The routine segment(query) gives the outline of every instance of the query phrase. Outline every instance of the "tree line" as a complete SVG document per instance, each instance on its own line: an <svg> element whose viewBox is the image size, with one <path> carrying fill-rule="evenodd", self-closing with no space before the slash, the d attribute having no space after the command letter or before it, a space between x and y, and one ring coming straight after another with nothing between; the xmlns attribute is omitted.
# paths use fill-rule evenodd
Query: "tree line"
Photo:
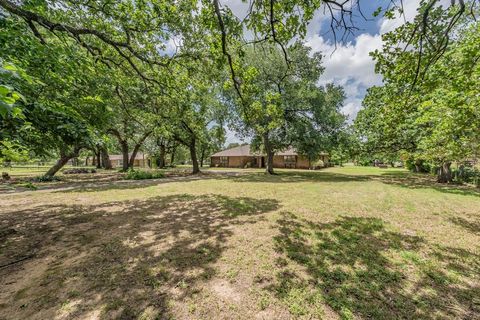
<svg viewBox="0 0 480 320"><path fill-rule="evenodd" d="M363 150L384 159L403 159L415 172L436 171L438 182L447 183L453 181L452 164L478 159L480 151L480 25L472 15L462 17L454 28L448 42L440 38L452 28L448 23L456 13L454 10L444 11L440 8L431 8L431 12L436 15L441 23L421 34L415 35L414 31L417 26L414 20L383 36L383 49L372 53L376 63L376 70L383 75L383 85L370 88L363 102L363 107L354 123ZM421 73L418 73L418 55L420 51L427 59L420 62ZM471 2L472 13L478 13L478 6ZM443 52L439 54L438 49L441 45Z"/></svg>
<svg viewBox="0 0 480 320"><path fill-rule="evenodd" d="M193 166L192 173L198 173L205 158L224 144L227 125L239 135L251 137L253 149L264 151L267 157L266 172L273 173L273 153L291 145L313 161L321 151L333 151L339 148L346 135L346 119L340 110L345 97L342 88L333 84L317 85L323 71L321 55L312 53L304 42L307 26L317 10L325 9L332 22L331 28L335 41L339 31L345 37L356 29L350 17L361 10L361 0L339 2L331 1L295 2L279 0L255 1L246 6L246 15L241 19L218 0L193 1L189 0L109 1L21 1L0 0L0 74L1 160L13 160L25 157L57 157L57 162L46 174L53 177L69 160L77 157L84 150L91 150L106 165L109 150L120 150L123 158L123 171L132 168L136 153L147 147L159 156L158 165L163 167L168 150L178 145L188 151ZM463 1L453 1L449 7L439 7L434 0L421 3L417 19L397 33L410 34L412 39L385 38L386 42L404 41L410 47L404 54L412 56L412 61L394 64L414 68L414 89L420 90L429 74L445 60L452 47L452 35L477 8ZM387 56L389 51L385 49L384 53L376 55L379 70L388 83L395 72L391 62L401 58ZM389 18L404 12L401 5L392 0L386 8L379 7L375 14ZM412 92L403 99L411 100ZM430 51L424 50L432 43Z"/></svg>

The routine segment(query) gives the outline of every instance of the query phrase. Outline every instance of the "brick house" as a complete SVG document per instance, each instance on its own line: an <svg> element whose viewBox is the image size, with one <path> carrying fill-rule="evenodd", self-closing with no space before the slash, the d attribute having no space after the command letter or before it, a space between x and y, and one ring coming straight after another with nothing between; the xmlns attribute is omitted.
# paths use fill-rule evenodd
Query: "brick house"
<svg viewBox="0 0 480 320"><path fill-rule="evenodd" d="M136 155L134 162L134 167L145 167L149 166L148 155L138 152ZM113 155L109 155L109 158L111 162L113 168L117 168L119 167L121 168L123 164L123 155L121 154L115 154ZM86 165L94 165L93 162L93 158L87 158L86 161ZM131 153L129 153L129 158L131 157Z"/></svg>
<svg viewBox="0 0 480 320"><path fill-rule="evenodd" d="M264 168L266 163L266 155L259 153L252 152L250 149L250 145L243 145L218 152L212 155L211 158L210 166L215 167L246 168ZM278 152L274 155L273 162L273 168L288 168L309 169L315 167L319 168L318 163L312 163L305 157L297 153L292 147L284 151ZM328 166L329 157L327 153L320 153L319 158L324 164L320 163L320 167Z"/></svg>

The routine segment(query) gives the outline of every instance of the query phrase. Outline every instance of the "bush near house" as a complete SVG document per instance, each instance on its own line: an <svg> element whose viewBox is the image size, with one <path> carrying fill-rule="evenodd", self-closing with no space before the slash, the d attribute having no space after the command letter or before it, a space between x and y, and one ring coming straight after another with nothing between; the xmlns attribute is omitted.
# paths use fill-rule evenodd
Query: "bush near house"
<svg viewBox="0 0 480 320"><path fill-rule="evenodd" d="M138 180L153 179L164 178L165 176L163 172L157 171L151 171L133 170L129 170L125 176L124 178L127 180Z"/></svg>
<svg viewBox="0 0 480 320"><path fill-rule="evenodd" d="M95 169L83 168L72 168L74 169L70 169L62 171L64 175L65 174L81 174L96 173L96 171Z"/></svg>

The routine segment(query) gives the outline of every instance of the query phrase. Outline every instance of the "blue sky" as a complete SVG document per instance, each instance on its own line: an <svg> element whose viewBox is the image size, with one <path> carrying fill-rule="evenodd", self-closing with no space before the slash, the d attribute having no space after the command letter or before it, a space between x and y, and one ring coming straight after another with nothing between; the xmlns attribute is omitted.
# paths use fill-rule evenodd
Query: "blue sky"
<svg viewBox="0 0 480 320"><path fill-rule="evenodd" d="M376 9L380 7L383 9L385 9L390 1L388 0L381 0L377 1L363 1L361 8L361 13L358 7L353 8L353 21L356 27L360 29L355 31L355 34L349 34L346 41L355 41L356 36L360 34L367 34L374 35L380 32L380 26L381 16L373 17L373 13ZM319 34L326 40L330 41L334 41L334 38L332 32L328 32L330 28L330 21L326 19L322 21L320 26L316 28L316 24L311 26L311 31ZM343 34L339 31L337 35L340 36ZM364 19L361 14L362 12L365 17ZM321 15L321 12L317 13Z"/></svg>
<svg viewBox="0 0 480 320"><path fill-rule="evenodd" d="M374 73L374 62L369 55L370 52L382 47L381 34L390 31L404 23L405 19L409 20L414 17L420 0L404 0L405 17L398 17L392 20L388 20L381 17L373 17L372 13L379 7L385 8L390 0L367 0L362 2L362 10L365 16L370 19L366 21L357 10L354 10L354 23L359 29L342 43L337 43L336 50L333 40L333 34L329 30L330 19L319 9L307 28L306 43L313 51L322 53L325 71L320 80L321 85L332 82L344 87L346 98L342 112L346 114L352 122L361 107L361 103L368 88L382 83L382 76ZM230 7L234 13L241 18L246 11L245 4L238 0L221 0L222 5ZM240 141L233 132L228 131L227 138L227 143Z"/></svg>

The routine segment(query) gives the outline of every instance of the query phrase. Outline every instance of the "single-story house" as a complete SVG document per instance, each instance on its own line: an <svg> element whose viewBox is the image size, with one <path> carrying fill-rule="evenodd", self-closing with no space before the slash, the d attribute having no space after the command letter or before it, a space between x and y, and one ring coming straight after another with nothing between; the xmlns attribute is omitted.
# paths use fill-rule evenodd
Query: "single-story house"
<svg viewBox="0 0 480 320"><path fill-rule="evenodd" d="M133 166L136 167L147 167L148 165L148 156L142 153L138 152L135 157ZM123 155L119 154L121 155L109 155L110 160L112 164L112 167L121 167L123 164ZM131 153L129 153L129 160L131 156Z"/></svg>
<svg viewBox="0 0 480 320"><path fill-rule="evenodd" d="M134 162L134 167L145 167L149 166L148 155L138 152L136 155ZM113 168L120 167L122 167L123 163L123 155L121 154L116 154L112 155L108 155L111 162ZM94 158L88 158L87 161L87 165L94 165L93 162ZM131 153L129 153L129 160L131 156Z"/></svg>
<svg viewBox="0 0 480 320"><path fill-rule="evenodd" d="M264 154L252 152L249 145L243 145L218 152L212 155L211 158L210 166L215 167L247 168L252 167L264 168L266 164L266 155ZM313 163L304 156L300 155L292 148L288 148L287 150L275 153L273 160L273 168L291 168L308 169L319 166L318 163ZM328 166L329 156L326 152L319 155L320 167Z"/></svg>

